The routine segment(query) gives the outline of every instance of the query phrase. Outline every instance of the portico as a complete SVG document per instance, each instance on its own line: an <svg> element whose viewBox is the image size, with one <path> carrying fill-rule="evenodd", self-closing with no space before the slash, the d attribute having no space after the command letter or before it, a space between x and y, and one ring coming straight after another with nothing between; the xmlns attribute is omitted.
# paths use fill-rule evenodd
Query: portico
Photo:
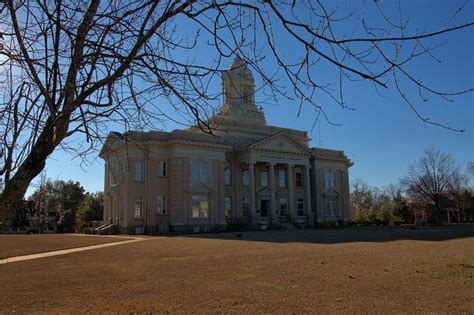
<svg viewBox="0 0 474 315"><path fill-rule="evenodd" d="M311 201L310 164L311 152L297 143L283 133L278 133L244 148L238 151L236 155L237 162L248 169L249 185L250 218L253 225L263 222L279 223L282 216L280 198L286 204L287 212L282 219L301 224L314 224L314 215Z"/></svg>

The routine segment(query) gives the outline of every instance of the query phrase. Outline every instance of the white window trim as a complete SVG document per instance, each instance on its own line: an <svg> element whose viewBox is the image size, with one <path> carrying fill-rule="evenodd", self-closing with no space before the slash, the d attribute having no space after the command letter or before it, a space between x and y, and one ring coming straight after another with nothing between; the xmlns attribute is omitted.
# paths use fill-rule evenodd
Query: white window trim
<svg viewBox="0 0 474 315"><path fill-rule="evenodd" d="M250 186L250 170L247 168L242 168L241 171L241 186L248 187L246 186ZM248 183L244 183L244 171L247 171L248 173Z"/></svg>
<svg viewBox="0 0 474 315"><path fill-rule="evenodd" d="M261 170L260 173L260 185L263 187L268 187L269 185L269 171L267 170ZM263 179L263 174L266 173L266 183L264 183L262 179Z"/></svg>
<svg viewBox="0 0 474 315"><path fill-rule="evenodd" d="M325 215L328 217L336 217L337 215L336 206L337 204L335 200L326 200L325 205ZM329 208L328 206L329 204Z"/></svg>
<svg viewBox="0 0 474 315"><path fill-rule="evenodd" d="M193 219L208 219L210 216L210 198L208 195L204 194L193 194L195 195L191 195L191 210L190 217ZM194 216L193 213L193 206L194 201L193 198L194 196L205 197L207 202L207 215L205 216L201 216L202 212L201 203L202 200L200 198L199 203L199 216Z"/></svg>
<svg viewBox="0 0 474 315"><path fill-rule="evenodd" d="M304 199L300 198L298 198L296 203L296 207L297 215L300 216L304 216L305 208L305 206ZM301 215L298 214L298 211L303 211L303 214ZM300 209L297 207L301 204L302 205L301 209Z"/></svg>
<svg viewBox="0 0 474 315"><path fill-rule="evenodd" d="M191 181L196 184L209 184L211 176L211 165L210 161L206 160L198 161L199 160L195 160L191 162ZM207 179L205 182L203 179L203 164L207 164ZM194 178L194 170L193 172L194 163L197 163L198 167L198 179Z"/></svg>
<svg viewBox="0 0 474 315"><path fill-rule="evenodd" d="M334 171L330 170L327 170L324 175L325 187L325 191L327 191L334 190L336 186L336 174Z"/></svg>
<svg viewBox="0 0 474 315"><path fill-rule="evenodd" d="M168 209L167 205L168 199L166 196L167 195L157 195L156 203L156 207L157 215L167 215L168 213L167 209ZM158 206L161 202L161 210L158 209Z"/></svg>
<svg viewBox="0 0 474 315"><path fill-rule="evenodd" d="M231 186L232 184L232 168L230 167L224 167L224 184L227 186ZM227 183L226 178L226 170L229 170L229 180Z"/></svg>
<svg viewBox="0 0 474 315"><path fill-rule="evenodd" d="M143 219L143 197L141 196L136 198L135 197L134 204L134 219ZM136 209L137 205L137 201L141 202L140 203L140 212L138 217Z"/></svg>
<svg viewBox="0 0 474 315"><path fill-rule="evenodd" d="M287 175L286 174L286 170L284 169L279 169L278 172L278 184L279 188L285 188L287 187L286 180ZM281 185L281 174L283 174L283 185Z"/></svg>
<svg viewBox="0 0 474 315"><path fill-rule="evenodd" d="M302 173L301 169L297 169L295 172L295 187L298 188L304 188L303 171ZM298 173L300 175L300 179L297 178L298 176L297 177ZM300 182L300 185L297 185L298 182Z"/></svg>
<svg viewBox="0 0 474 315"><path fill-rule="evenodd" d="M134 182L144 182L144 165L143 161L135 161L134 164ZM141 171L140 178L137 178L137 165L139 164L141 165L140 169Z"/></svg>
<svg viewBox="0 0 474 315"><path fill-rule="evenodd" d="M233 210L232 197L230 196L225 196L224 201L224 213L225 217L233 218ZM229 202L229 209L227 209L226 205L227 201L226 203L227 199ZM228 210L229 214L230 215L226 215L226 210Z"/></svg>
<svg viewBox="0 0 474 315"><path fill-rule="evenodd" d="M157 177L167 177L168 175L168 166L166 161L164 160L158 160L156 164L157 166Z"/></svg>

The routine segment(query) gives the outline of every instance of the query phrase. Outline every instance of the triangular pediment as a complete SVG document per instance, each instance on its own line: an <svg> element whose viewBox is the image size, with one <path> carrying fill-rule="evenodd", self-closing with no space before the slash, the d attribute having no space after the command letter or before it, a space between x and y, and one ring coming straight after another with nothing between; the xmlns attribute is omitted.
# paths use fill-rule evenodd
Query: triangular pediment
<svg viewBox="0 0 474 315"><path fill-rule="evenodd" d="M311 155L312 153L308 148L292 139L288 135L283 132L281 132L258 141L248 146L248 148L267 151L287 153L293 153L300 154Z"/></svg>
<svg viewBox="0 0 474 315"><path fill-rule="evenodd" d="M214 191L211 187L205 184L193 184L188 190L189 193L204 193L202 194L210 193Z"/></svg>
<svg viewBox="0 0 474 315"><path fill-rule="evenodd" d="M326 198L337 198L340 194L340 193L332 189L330 190L325 192L325 194L324 194Z"/></svg>

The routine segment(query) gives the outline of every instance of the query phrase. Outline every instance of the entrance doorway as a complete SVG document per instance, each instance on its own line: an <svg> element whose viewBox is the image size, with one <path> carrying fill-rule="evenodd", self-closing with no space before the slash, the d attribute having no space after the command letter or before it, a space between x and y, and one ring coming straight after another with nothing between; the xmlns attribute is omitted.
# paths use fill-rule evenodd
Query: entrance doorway
<svg viewBox="0 0 474 315"><path fill-rule="evenodd" d="M267 199L262 199L260 205L260 209L261 217L267 217L268 215L268 208L269 200Z"/></svg>

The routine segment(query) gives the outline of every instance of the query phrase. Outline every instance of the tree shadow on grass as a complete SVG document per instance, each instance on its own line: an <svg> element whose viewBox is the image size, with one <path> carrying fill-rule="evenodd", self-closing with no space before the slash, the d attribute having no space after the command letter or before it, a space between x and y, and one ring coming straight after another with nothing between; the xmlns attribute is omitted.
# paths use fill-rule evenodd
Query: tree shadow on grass
<svg viewBox="0 0 474 315"><path fill-rule="evenodd" d="M420 229L415 229L404 227L366 227L334 228L330 229L324 228L311 228L293 231L276 230L262 231L246 231L238 232L210 233L186 235L185 237L201 239L234 240L260 242L287 243L301 243L332 244L358 242L386 242L404 240L427 241L443 241L466 238L474 238L474 224L469 226L431 227Z"/></svg>

